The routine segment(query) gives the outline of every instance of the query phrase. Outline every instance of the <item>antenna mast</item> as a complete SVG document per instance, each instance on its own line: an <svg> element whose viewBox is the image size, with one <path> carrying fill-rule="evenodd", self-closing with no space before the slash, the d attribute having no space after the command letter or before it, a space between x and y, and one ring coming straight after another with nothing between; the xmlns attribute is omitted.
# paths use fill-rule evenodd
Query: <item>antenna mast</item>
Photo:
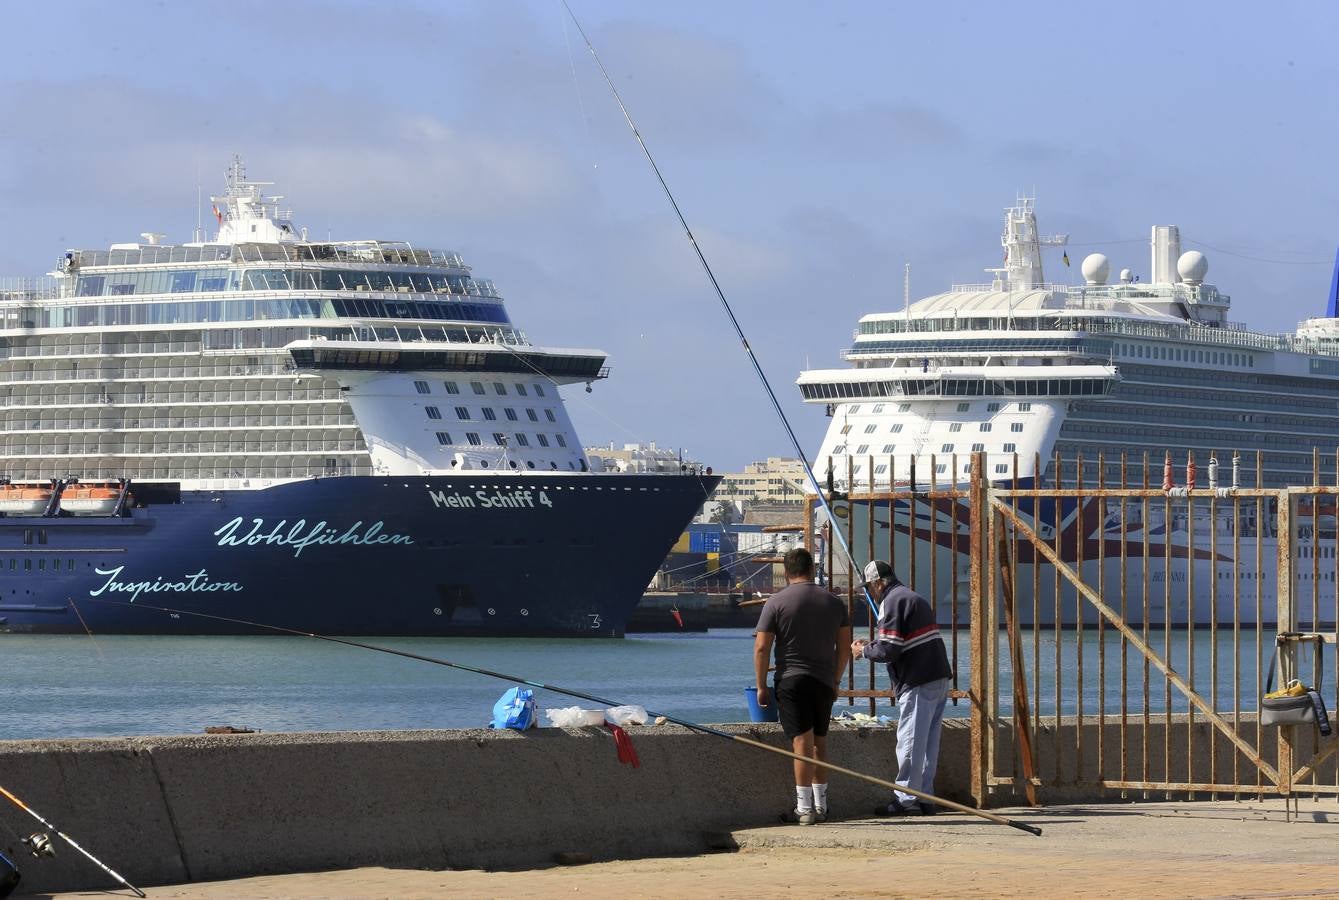
<svg viewBox="0 0 1339 900"><path fill-rule="evenodd" d="M904 311L907 321L911 320L909 311L910 303L910 284L911 264L907 261L904 265Z"/></svg>

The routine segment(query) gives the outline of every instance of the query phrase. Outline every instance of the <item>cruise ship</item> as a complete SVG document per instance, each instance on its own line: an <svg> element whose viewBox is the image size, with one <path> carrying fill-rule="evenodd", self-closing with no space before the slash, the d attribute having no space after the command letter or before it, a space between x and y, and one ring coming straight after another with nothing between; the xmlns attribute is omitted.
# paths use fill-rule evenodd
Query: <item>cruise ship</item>
<svg viewBox="0 0 1339 900"><path fill-rule="evenodd" d="M635 474L594 471L565 409L560 386L590 386L609 374L603 351L536 346L513 323L493 282L475 276L459 254L388 240L314 241L234 158L223 195L212 198L216 236L174 245L155 232L105 250L71 250L48 278L2 286L0 306L0 633L251 633L251 626L146 607L160 607L329 634L619 636L662 558L720 479L698 468Z"/></svg>
<svg viewBox="0 0 1339 900"><path fill-rule="evenodd" d="M1177 226L1152 227L1150 277L1143 279L1124 267L1113 280L1108 256L1094 252L1081 261L1082 284L1046 283L1041 249L1067 246L1067 236L1039 233L1033 199L1024 197L1006 210L1001 241L1004 259L988 283L968 284L860 319L844 368L804 371L796 381L805 401L824 407L832 420L817 454L815 471L837 491L907 483L949 485L966 480L974 451L986 453L986 475L999 484L1013 484L1015 458L1021 486L1057 483L1054 458L1063 459L1059 483L1073 488L1077 457L1085 460L1084 485L1097 485L1099 454L1105 459L1104 484L1118 486L1122 453L1142 479L1143 454L1153 450L1151 479L1161 484L1165 449L1176 462L1175 483L1184 485L1183 463L1193 451L1204 487L1211 457L1217 460L1220 487L1230 485L1233 451L1241 453L1241 486L1254 488L1256 451L1263 456L1263 487L1311 484L1314 450L1333 460L1339 432L1339 312L1333 287L1326 316L1304 320L1293 334L1260 333L1229 319L1230 297L1206 280L1208 260L1200 250L1183 251ZM1256 571L1254 505L1241 528L1243 559L1231 560L1231 503L1223 503L1214 520L1203 502L1189 517L1183 500L1166 522L1162 503L1153 504L1148 523L1137 520L1139 504L1130 503L1125 522L1130 584L1141 584L1143 531L1160 547L1169 538L1181 551L1172 568L1172 609L1164 609L1163 560L1149 567L1156 597L1151 597L1150 623L1206 624L1214 614L1209 585L1219 580L1217 619L1232 622L1230 577L1243 582L1243 620L1254 622L1255 583L1263 581L1272 597L1276 548L1271 522L1265 522L1263 566ZM1068 562L1079 560L1079 541L1091 546L1083 564L1088 584L1097 584L1096 541L1121 539L1119 514L1111 509L1104 523L1094 504L1068 504L1056 515L1044 506L1035 514L1041 536L1070 535L1062 547ZM939 548L936 569L940 618L946 621L955 602L965 623L966 559ZM930 542L951 528L948 513L934 513L921 504L913 547L920 572L931 566ZM1324 608L1334 609L1333 563L1322 565L1318 587L1301 583L1308 596L1316 590ZM1317 516L1317 555L1334 560L1334 516ZM1040 625L1054 625L1054 588L1043 581ZM863 563L868 514L852 515L858 561ZM1194 558L1196 593L1193 613L1186 602L1186 557ZM876 546L886 546L887 506L876 508ZM1106 584L1119 584L1120 560L1107 557ZM904 561L910 551L904 526L895 540ZM959 569L959 597L947 596L954 565ZM1024 624L1032 624L1031 596L1019 603ZM1019 585L1031 585L1030 565L1019 564ZM1065 587L1063 609L1074 615L1073 591ZM1262 610L1262 620L1273 623L1273 608ZM965 513L959 525L966 547Z"/></svg>

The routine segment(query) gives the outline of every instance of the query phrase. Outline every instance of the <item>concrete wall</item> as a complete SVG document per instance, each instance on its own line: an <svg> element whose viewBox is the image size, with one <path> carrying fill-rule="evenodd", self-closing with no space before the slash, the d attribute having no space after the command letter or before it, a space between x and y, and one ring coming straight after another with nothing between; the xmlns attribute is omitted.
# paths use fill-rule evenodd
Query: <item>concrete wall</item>
<svg viewBox="0 0 1339 900"><path fill-rule="evenodd" d="M771 822L793 802L789 760L714 737L665 726L629 729L642 763L638 770L618 763L612 737L603 729L542 729L529 732L447 731L237 735L66 741L0 742L0 782L134 884L145 885L369 865L436 868L523 867L549 863L560 852L585 853L596 859L703 851L714 832ZM0 844L19 863L24 877L21 889L28 892L112 887L111 879L56 837L57 858L39 861L18 852L14 835L39 829L38 823L0 799ZM833 761L883 778L893 775L895 735L886 730L832 732ZM958 799L968 798L966 723L950 723L944 737L942 791ZM834 815L865 815L887 792L865 782L835 779L831 800ZM778 747L784 742L777 726L722 726L734 733L755 733Z"/></svg>

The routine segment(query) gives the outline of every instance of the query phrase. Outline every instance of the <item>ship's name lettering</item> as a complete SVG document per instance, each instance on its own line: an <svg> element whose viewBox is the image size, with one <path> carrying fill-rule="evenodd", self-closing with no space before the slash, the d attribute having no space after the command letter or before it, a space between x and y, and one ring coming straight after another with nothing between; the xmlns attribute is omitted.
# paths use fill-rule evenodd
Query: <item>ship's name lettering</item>
<svg viewBox="0 0 1339 900"><path fill-rule="evenodd" d="M533 491L520 489L507 491L480 489L472 495L455 492L429 491L429 496L436 508L467 509L529 509L541 505L551 508L555 505L546 491Z"/></svg>
<svg viewBox="0 0 1339 900"><path fill-rule="evenodd" d="M129 602L134 602L142 593L169 592L180 593L223 592L239 592L243 590L243 585L232 582L220 582L210 581L206 570L202 569L193 575L183 576L181 580L165 580L160 576L151 581L123 581L119 579L125 566L120 566L106 570L97 567L93 570L99 575L108 576L106 582L95 590L89 590L89 596L97 597L107 593L130 593Z"/></svg>
<svg viewBox="0 0 1339 900"><path fill-rule="evenodd" d="M322 545L343 545L364 546L390 544L413 544L410 535L383 533L384 522L379 520L365 526L361 519L342 531L323 520L309 525L305 519L298 519L290 526L287 519L281 520L267 530L266 519L253 518L249 532L241 534L245 527L243 517L236 517L214 533L220 546L243 546L252 547L264 545L292 547L294 558L299 557L307 547Z"/></svg>

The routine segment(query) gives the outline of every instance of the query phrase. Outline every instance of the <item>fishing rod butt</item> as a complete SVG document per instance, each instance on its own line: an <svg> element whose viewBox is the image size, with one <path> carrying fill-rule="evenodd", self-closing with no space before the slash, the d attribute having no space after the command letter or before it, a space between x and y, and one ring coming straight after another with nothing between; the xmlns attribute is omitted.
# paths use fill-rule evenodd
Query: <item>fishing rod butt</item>
<svg viewBox="0 0 1339 900"><path fill-rule="evenodd" d="M1025 823L1012 820L1005 820L1005 824L1017 829L1039 837L1042 835L1042 828Z"/></svg>

